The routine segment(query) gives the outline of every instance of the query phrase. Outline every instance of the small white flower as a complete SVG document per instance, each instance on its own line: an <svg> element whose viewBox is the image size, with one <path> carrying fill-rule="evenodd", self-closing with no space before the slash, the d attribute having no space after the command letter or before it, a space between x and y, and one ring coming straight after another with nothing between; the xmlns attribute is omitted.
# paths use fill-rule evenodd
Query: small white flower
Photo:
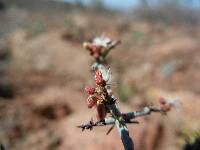
<svg viewBox="0 0 200 150"><path fill-rule="evenodd" d="M103 34L104 35L102 35L99 37L97 37L93 39L93 44L95 45L99 45L100 46L107 47L111 42L112 44L112 40L111 39L107 37Z"/></svg>

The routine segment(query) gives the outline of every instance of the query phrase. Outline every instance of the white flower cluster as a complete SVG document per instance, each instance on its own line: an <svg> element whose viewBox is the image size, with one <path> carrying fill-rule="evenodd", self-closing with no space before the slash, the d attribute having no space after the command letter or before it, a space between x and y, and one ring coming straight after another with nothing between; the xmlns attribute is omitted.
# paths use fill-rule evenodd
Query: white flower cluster
<svg viewBox="0 0 200 150"><path fill-rule="evenodd" d="M112 43L112 40L104 35L103 33L101 36L97 37L94 38L92 43L95 45L106 47Z"/></svg>

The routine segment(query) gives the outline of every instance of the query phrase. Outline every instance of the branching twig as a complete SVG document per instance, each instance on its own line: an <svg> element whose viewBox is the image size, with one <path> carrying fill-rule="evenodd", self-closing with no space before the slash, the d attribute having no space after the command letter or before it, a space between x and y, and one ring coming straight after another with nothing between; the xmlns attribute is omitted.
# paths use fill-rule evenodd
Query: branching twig
<svg viewBox="0 0 200 150"><path fill-rule="evenodd" d="M140 117L144 116L149 115L153 112L164 113L166 113L163 109L154 107L144 107L143 110L139 111L124 113L121 114L123 117L125 124L129 124L133 123L138 124L139 122L135 120L132 120L138 117ZM116 120L114 117L110 116L111 117L107 117L102 121L94 123L92 120L85 124L83 124L77 127L85 129L90 129L90 130L94 127L110 125L115 124Z"/></svg>
<svg viewBox="0 0 200 150"><path fill-rule="evenodd" d="M84 131L86 129L91 130L95 127L110 125L116 125L118 131L125 150L134 150L134 145L132 139L130 138L128 129L126 124L133 123L139 123L135 118L144 116L149 115L153 112L156 112L164 114L169 111L173 104L168 102L164 99L160 99L160 108L154 107L144 107L143 110L139 111L125 113L121 113L116 103L116 99L112 93L110 86L108 87L107 83L109 80L111 75L110 72L105 65L105 60L110 51L118 45L120 44L120 41L114 41L104 36L100 36L102 37L95 38L92 43L85 42L84 45L85 48L90 51L90 54L95 58L95 62L92 66L94 72L95 70L95 76L96 88L89 86L86 87L85 90L89 95L87 100L88 108L93 108L91 107L96 106L98 114L97 115L99 120L95 124L92 120L85 124L78 126L80 128ZM114 127L113 126L108 130L107 135L111 132ZM107 117L106 116L108 112L111 116Z"/></svg>

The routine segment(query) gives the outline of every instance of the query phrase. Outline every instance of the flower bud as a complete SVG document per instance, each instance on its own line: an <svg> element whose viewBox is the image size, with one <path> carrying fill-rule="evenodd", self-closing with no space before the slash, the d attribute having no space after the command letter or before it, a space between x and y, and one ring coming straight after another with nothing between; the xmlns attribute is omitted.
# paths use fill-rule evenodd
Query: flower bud
<svg viewBox="0 0 200 150"><path fill-rule="evenodd" d="M87 99L87 104L88 108L91 108L96 105L97 101L97 99L94 95L90 95Z"/></svg>
<svg viewBox="0 0 200 150"><path fill-rule="evenodd" d="M101 52L103 47L99 45L95 45L91 43L84 42L83 44L84 48L85 48L90 51L90 54L96 58L100 57L101 56Z"/></svg>
<svg viewBox="0 0 200 150"><path fill-rule="evenodd" d="M89 86L89 85L85 87L84 91L90 95L93 95L95 92L95 88L91 86Z"/></svg>
<svg viewBox="0 0 200 150"><path fill-rule="evenodd" d="M105 80L104 82L102 74L98 69L95 74L95 80L96 84L101 86L105 84Z"/></svg>
<svg viewBox="0 0 200 150"><path fill-rule="evenodd" d="M167 102L165 98L163 97L159 97L159 102L161 105L165 105Z"/></svg>

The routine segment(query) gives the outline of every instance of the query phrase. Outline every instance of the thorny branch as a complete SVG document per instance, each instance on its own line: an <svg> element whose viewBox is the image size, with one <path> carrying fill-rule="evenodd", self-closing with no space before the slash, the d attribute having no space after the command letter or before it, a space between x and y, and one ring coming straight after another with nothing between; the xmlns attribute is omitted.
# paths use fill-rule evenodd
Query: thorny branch
<svg viewBox="0 0 200 150"><path fill-rule="evenodd" d="M95 127L110 125L114 125L108 130L107 134L109 134L115 126L116 126L122 141L125 150L133 150L134 146L133 142L129 135L128 129L125 124L134 124L134 123L138 124L139 122L135 120L135 118L144 116L149 115L153 112L164 114L170 110L173 105L174 107L174 101L169 101L162 97L159 99L160 105L159 107L150 106L148 107L144 107L143 110L125 113L122 113L119 109L117 105L115 96L113 95L111 87L108 83L111 78L110 70L106 66L106 58L109 52L118 45L120 44L120 41L113 41L109 38L103 35L94 39L92 42L86 42L82 45L91 53L89 54L95 58L95 62L92 66L92 68L95 73L95 79L96 87L90 86L85 87L85 91L89 96L87 102L88 108L96 107L98 119L95 123L92 119L87 123L78 126L78 128L82 128L82 132L86 129L91 130ZM109 114L108 118L106 116Z"/></svg>
<svg viewBox="0 0 200 150"><path fill-rule="evenodd" d="M153 107L149 106L151 107L144 107L143 110L139 111L124 113L122 113L123 118L126 124L138 124L139 122L135 120L132 120L138 117L140 117L144 116L149 115L153 112L165 114L166 112L166 111L160 108ZM94 121L92 120L87 123L83 124L77 127L82 128L82 130L88 129L91 130L93 129L93 127L103 126L116 124L115 123L116 119L114 117L110 116L108 118L107 116L104 120L100 121L95 122L97 123L92 122Z"/></svg>

